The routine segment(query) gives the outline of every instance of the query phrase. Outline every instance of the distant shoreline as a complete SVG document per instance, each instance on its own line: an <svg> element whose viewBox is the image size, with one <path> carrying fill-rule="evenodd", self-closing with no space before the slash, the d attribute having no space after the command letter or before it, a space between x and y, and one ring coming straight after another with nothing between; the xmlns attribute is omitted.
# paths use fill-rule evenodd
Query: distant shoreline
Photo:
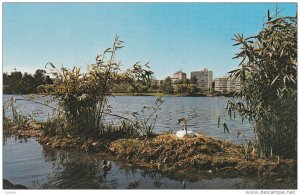
<svg viewBox="0 0 300 195"><path fill-rule="evenodd" d="M234 93L221 93L203 94L197 94L193 95L183 94L170 94L156 93L152 93L134 94L134 95L131 93L113 93L110 95L115 96L157 96L155 97L161 96L178 97L216 97L220 96L229 97L233 97ZM51 95L49 94L40 93L24 94L6 94L8 93L2 95Z"/></svg>

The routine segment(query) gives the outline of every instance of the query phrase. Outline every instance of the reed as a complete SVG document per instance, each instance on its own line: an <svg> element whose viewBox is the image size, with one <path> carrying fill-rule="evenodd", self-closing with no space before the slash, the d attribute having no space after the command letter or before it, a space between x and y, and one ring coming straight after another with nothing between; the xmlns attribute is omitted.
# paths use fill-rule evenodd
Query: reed
<svg viewBox="0 0 300 195"><path fill-rule="evenodd" d="M64 67L58 68L50 62L45 66L50 66L50 72L55 78L53 84L46 87L49 92L58 100L59 104L58 112L60 113L59 120L64 121L64 131L72 135L80 135L87 138L94 137L100 137L107 134L108 132L115 133L116 131L120 132L119 126L123 128L122 131L133 135L135 131L132 125L126 124L130 119L111 113L111 107L109 104L109 100L112 96L113 89L118 85L122 83L141 82L145 85L150 82L151 76L153 72L149 70L148 63L143 66L138 63L140 62L134 64L132 69L127 70L124 74L120 72L121 62L117 63L115 59L117 51L123 47L123 41L119 40L119 36L116 35L112 48L107 48L102 54L96 56L96 63L89 66L89 69L87 73L82 73L80 68L75 67L71 70ZM128 121L120 124L110 124L105 119L105 115L113 115ZM49 121L47 128L51 126ZM146 131L152 131L153 126L152 129Z"/></svg>
<svg viewBox="0 0 300 195"><path fill-rule="evenodd" d="M4 102L3 109L3 127L4 131L9 131L12 126L16 126L17 128L21 128L27 126L28 123L34 119L31 116L22 114L17 105L15 105L16 99L15 101L15 97L11 97L8 101ZM7 113L9 109L11 112L11 116L7 116Z"/></svg>
<svg viewBox="0 0 300 195"><path fill-rule="evenodd" d="M297 158L297 17L280 17L276 16L269 16L262 30L258 35L246 38L243 34L235 35L235 42L234 46L241 45L241 51L233 58L242 59L238 69L229 72L231 76L241 81L241 89L235 95L236 99L229 101L226 108L229 115L238 110L243 119L247 119L253 124L257 139L257 150L265 156L280 155L280 157L293 158Z"/></svg>
<svg viewBox="0 0 300 195"><path fill-rule="evenodd" d="M116 36L112 47L105 50L102 55L96 55L96 63L91 65L87 73L82 73L80 68L75 67L71 70L67 69L63 66L59 69L50 62L46 64L51 66L50 70L55 79L54 83L52 86L53 95L59 100L59 106L62 117L66 122L66 128L72 135L82 135L86 137L94 136L104 133L103 120L105 113L110 113L110 106L107 104L111 94L111 90L117 81L117 75L119 70L120 64L115 62L116 51L124 46L120 45L124 42L120 40L118 36Z"/></svg>
<svg viewBox="0 0 300 195"><path fill-rule="evenodd" d="M148 137L152 137L154 136L154 132L153 131L155 127L156 121L158 117L158 113L161 108L162 104L166 101L164 100L163 100L162 96L158 97L157 97L155 101L155 105L151 106L145 106L142 108L140 113L136 112L133 113L133 115L135 119L133 122L133 126L143 135L145 135Z"/></svg>

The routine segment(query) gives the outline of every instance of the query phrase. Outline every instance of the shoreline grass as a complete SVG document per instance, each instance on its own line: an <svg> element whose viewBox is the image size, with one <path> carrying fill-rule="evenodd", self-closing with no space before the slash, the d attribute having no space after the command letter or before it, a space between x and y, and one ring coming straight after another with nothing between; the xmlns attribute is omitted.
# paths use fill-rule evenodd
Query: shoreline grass
<svg viewBox="0 0 300 195"><path fill-rule="evenodd" d="M156 135L151 138L144 136L126 137L128 138L116 137L109 139L110 135L106 135L103 139L84 139L80 137L63 136L59 135L51 136L44 135L43 125L35 122L30 122L27 127L12 126L10 133L7 137L12 135L18 138L26 138L35 137L42 145L56 149L74 149L81 150L88 153L108 153L113 155L117 161L126 161L132 163L138 167L145 168L161 172L166 175L172 175L183 176L189 172L198 172L206 176L223 177L238 177L247 176L281 180L282 179L294 181L297 177L297 159L292 159L261 158L253 157L247 159L243 158L242 151L242 146L225 141L216 140L210 137L203 135L198 135L197 137L184 139L178 139L172 134L162 134Z"/></svg>

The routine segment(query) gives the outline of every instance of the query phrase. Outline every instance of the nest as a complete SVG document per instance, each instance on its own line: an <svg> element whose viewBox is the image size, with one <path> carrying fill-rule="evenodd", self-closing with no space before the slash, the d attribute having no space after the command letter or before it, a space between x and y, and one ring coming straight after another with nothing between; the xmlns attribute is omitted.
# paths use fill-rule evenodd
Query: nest
<svg viewBox="0 0 300 195"><path fill-rule="evenodd" d="M242 154L243 149L240 145L236 145L229 142L217 140L201 134L191 138L177 139L174 134L169 134L157 135L150 139L146 137L130 138L119 139L112 141L106 141L95 139L84 139L80 137L74 137L58 135L52 136L44 136L41 124L31 122L26 127L22 127L14 126L10 129L10 133L20 138L36 137L41 144L54 148L61 149L79 149L88 152L99 152L112 153L118 160L131 162L137 166L155 169L164 173L178 175L197 171L205 174L226 177L249 176L260 176L266 178L272 178L276 179L289 178L293 179L297 178L297 163L295 159L283 159L279 160L273 159L265 159L251 158L246 160Z"/></svg>
<svg viewBox="0 0 300 195"><path fill-rule="evenodd" d="M296 177L296 160L283 160L280 162L275 162L271 160L265 160L255 159L245 160L241 154L241 146L211 138L204 135L198 135L192 138L178 139L173 134L166 134L164 135L159 135L151 139L140 138L132 139L120 139L112 142L109 149L114 153L117 159L129 161L142 166L156 169L163 172L182 173L194 170L204 173L212 174L223 177L252 176L261 176L269 178L276 176L275 178Z"/></svg>

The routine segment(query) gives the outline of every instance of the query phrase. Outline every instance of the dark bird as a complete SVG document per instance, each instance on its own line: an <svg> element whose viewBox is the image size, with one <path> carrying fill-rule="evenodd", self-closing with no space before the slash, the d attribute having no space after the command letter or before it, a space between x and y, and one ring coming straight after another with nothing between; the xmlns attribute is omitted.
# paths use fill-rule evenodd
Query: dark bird
<svg viewBox="0 0 300 195"><path fill-rule="evenodd" d="M102 168L104 171L105 172L110 171L112 167L111 162L109 161L104 160L103 163Z"/></svg>

